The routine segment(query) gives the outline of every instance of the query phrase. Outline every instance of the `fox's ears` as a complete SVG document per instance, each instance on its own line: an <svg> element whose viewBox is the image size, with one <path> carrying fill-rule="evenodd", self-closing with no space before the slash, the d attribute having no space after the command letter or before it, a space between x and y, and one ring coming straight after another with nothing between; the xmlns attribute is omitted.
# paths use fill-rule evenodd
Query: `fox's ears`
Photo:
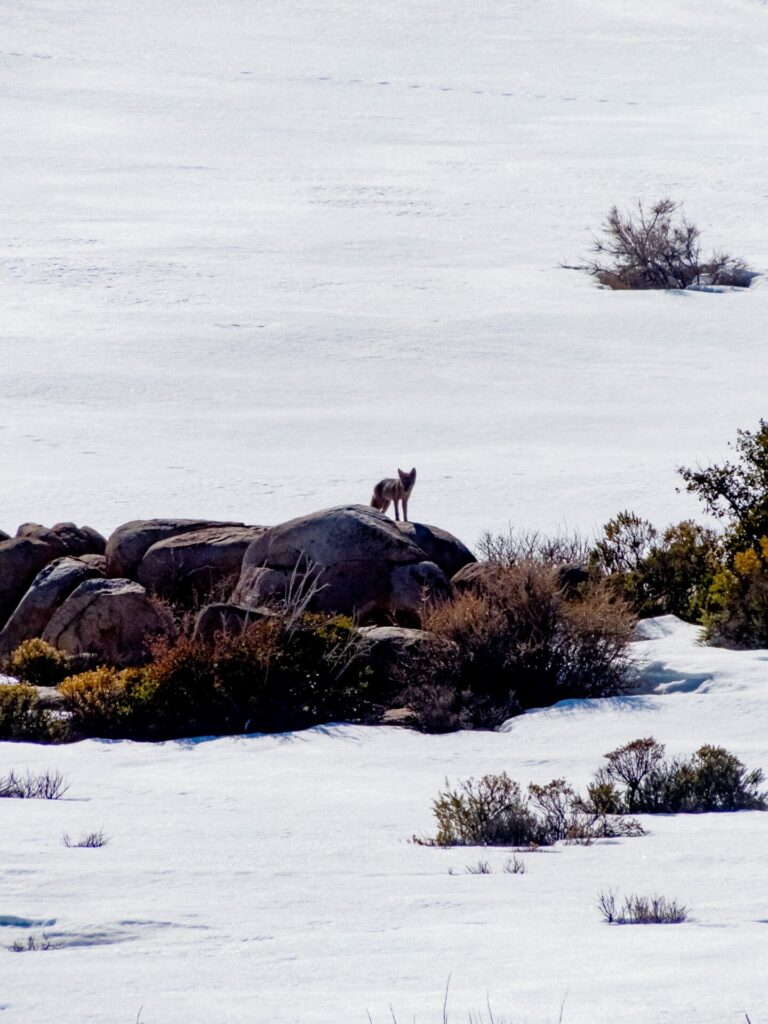
<svg viewBox="0 0 768 1024"><path fill-rule="evenodd" d="M404 483L415 479L416 475L416 469L414 466L409 473L406 473L398 467L398 473L401 480Z"/></svg>

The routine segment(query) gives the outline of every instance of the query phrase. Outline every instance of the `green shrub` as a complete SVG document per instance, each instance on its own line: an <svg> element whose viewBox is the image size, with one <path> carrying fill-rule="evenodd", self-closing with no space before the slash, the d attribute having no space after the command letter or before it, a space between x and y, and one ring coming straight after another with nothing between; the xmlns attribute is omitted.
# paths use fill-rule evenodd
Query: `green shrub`
<svg viewBox="0 0 768 1024"><path fill-rule="evenodd" d="M612 813L691 813L767 809L766 793L759 791L765 776L759 768L749 771L737 757L720 746L704 745L689 758L664 759L664 746L649 737L633 741L605 755L608 764L599 770L588 792L593 807Z"/></svg>
<svg viewBox="0 0 768 1024"><path fill-rule="evenodd" d="M567 596L553 567L539 562L526 562L499 567L493 582L480 593L466 591L426 611L422 626L436 636L435 648L416 663L409 663L400 699L413 710L422 728L438 730L466 725L493 727L508 717L530 707L547 706L564 699L606 696L629 691L634 683L634 672L628 646L634 621L624 605L599 584L582 586L574 596Z"/></svg>
<svg viewBox="0 0 768 1024"><path fill-rule="evenodd" d="M531 810L529 800L517 784L503 772L501 775L485 775L477 781L471 778L460 782L457 789L446 788L432 804L438 827L433 844L440 846L542 845L546 840L541 824Z"/></svg>
<svg viewBox="0 0 768 1024"><path fill-rule="evenodd" d="M710 588L720 565L720 541L715 531L687 520L669 527L660 535L650 522L629 511L623 511L603 526L603 534L591 551L589 560L591 568L605 577L609 585L640 617L673 614L687 621L699 622L707 606Z"/></svg>
<svg viewBox="0 0 768 1024"><path fill-rule="evenodd" d="M358 635L353 623L343 618L304 615L289 625L279 616L258 621L240 634L220 634L212 646L184 636L172 641L163 639L152 646L152 662L138 669L103 668L68 679L59 687L75 728L87 735L153 740L190 736L232 734L253 731L273 732L301 728L320 722L366 718L370 708L366 695L367 671L356 656Z"/></svg>
<svg viewBox="0 0 768 1024"><path fill-rule="evenodd" d="M23 641L11 654L9 660L10 674L29 684L41 686L56 686L67 676L69 660L66 654L58 650L38 637Z"/></svg>
<svg viewBox="0 0 768 1024"><path fill-rule="evenodd" d="M524 793L518 784L504 773L461 781L456 789L445 788L432 804L438 827L434 838L416 840L425 845L448 846L480 845L547 846L562 840L571 843L587 844L598 838L621 835L630 836L643 834L643 830L635 820L613 819L588 807L563 779L553 780L546 785L531 784Z"/></svg>
<svg viewBox="0 0 768 1024"><path fill-rule="evenodd" d="M40 698L35 688L27 684L0 685L0 740L36 742L57 742L65 739L66 725L49 710L41 706Z"/></svg>

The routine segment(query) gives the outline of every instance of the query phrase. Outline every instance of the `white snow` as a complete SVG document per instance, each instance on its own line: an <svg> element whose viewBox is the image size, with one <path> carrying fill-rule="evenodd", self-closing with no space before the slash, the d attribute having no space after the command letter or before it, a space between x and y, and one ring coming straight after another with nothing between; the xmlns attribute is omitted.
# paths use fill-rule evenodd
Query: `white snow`
<svg viewBox="0 0 768 1024"><path fill-rule="evenodd" d="M579 263L609 206L671 194L703 231L704 243L743 256L758 272L768 269L766 234L768 8L754 0L569 0L368 2L287 0L272 6L252 0L90 0L8 1L0 11L0 53L2 368L0 372L0 526L12 533L21 521L85 520L106 533L133 517L206 515L267 524L339 503L369 500L372 483L401 466L420 469L411 514L452 530L472 545L486 527L592 528L627 506L662 524L695 512L693 499L675 494L676 466L721 458L737 427L752 427L765 412L768 288L763 277L746 293L608 293L560 262Z"/></svg>
<svg viewBox="0 0 768 1024"><path fill-rule="evenodd" d="M473 543L484 528L592 529L624 507L662 524L699 512L692 498L676 493L676 466L722 458L736 430L766 415L768 287L762 277L746 293L609 293L560 262L579 263L609 206L671 194L702 229L705 246L726 248L765 274L768 93L768 6L755 0L568 0L285 2L170 0L8 0L0 10L0 294L0 526L11 533L25 520L87 522L106 533L130 518L182 514L271 523L345 501L368 501L372 482L402 466L420 470L410 510ZM451 1024L486 1006L518 1024L558 1021L568 1024L718 1024L768 1021L767 814L647 818L648 837L526 854L527 874L503 874L507 851L433 850L407 841L434 828L429 805L444 781L503 769L523 783L564 776L582 787L610 748L649 734L679 755L707 741L728 746L750 766L768 768L768 653L703 649L690 626L656 619L636 648L645 676L644 692L626 699L568 703L513 719L503 732L428 737L385 728L330 726L297 734L147 745L90 741L58 748L0 743L0 770L60 768L73 784L61 802L3 800L0 869L0 1020L5 1024L297 1024L384 1021L440 1020L447 977ZM690 906L691 922L672 927L607 927L594 904L604 887L676 898ZM104 829L111 839L104 849L65 849L60 837ZM57 948L13 955L8 945L45 932ZM480 856L492 862L493 875L464 874Z"/></svg>
<svg viewBox="0 0 768 1024"><path fill-rule="evenodd" d="M768 956L768 814L757 812L644 818L648 836L520 854L528 869L522 876L503 873L509 849L427 849L408 840L435 831L430 804L445 781L504 770L522 783L565 777L583 788L605 752L633 738L653 734L673 754L688 754L705 742L724 744L752 767L767 765L768 653L702 652L719 655L714 678L694 691L567 703L513 719L502 732L425 736L395 729L331 725L301 733L152 744L89 741L58 748L0 743L0 771L59 769L72 783L59 802L4 800L0 935L4 945L44 935L58 948L20 953L0 951L2 1020L11 1024L122 1024L140 1019L144 1024L338 1022L390 1021L390 1002L400 1021L441 1020L443 992L450 974L449 1019L462 1022L490 996L496 1017L527 1024L558 1020L562 1000L567 1024L649 1023L707 1024L768 1019L765 967ZM595 900L607 887L623 893L662 894L690 907L690 922L674 926L620 927L604 924ZM634 648L668 677L685 678L700 656L686 628ZM64 848L60 838L103 829L111 839L102 849ZM465 874L480 858L491 863L491 875Z"/></svg>

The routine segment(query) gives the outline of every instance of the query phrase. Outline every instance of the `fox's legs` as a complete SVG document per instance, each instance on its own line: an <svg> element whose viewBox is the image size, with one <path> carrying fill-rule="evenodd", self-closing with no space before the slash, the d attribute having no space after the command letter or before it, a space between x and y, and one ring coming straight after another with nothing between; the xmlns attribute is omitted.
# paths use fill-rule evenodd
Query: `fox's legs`
<svg viewBox="0 0 768 1024"><path fill-rule="evenodd" d="M403 513L403 519L406 523L408 521L407 510L407 498L403 497L402 501Z"/></svg>
<svg viewBox="0 0 768 1024"><path fill-rule="evenodd" d="M394 497L394 504L395 520L399 522L399 503L400 499Z"/></svg>
<svg viewBox="0 0 768 1024"><path fill-rule="evenodd" d="M374 495L374 499L371 502L371 506L375 508L385 514L391 503L390 500L383 498L376 498Z"/></svg>

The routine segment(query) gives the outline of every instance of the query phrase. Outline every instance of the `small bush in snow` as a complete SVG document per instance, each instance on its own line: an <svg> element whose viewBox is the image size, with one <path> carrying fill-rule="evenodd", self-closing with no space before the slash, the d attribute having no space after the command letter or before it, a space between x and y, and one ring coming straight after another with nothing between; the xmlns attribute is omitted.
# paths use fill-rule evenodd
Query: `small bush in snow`
<svg viewBox="0 0 768 1024"><path fill-rule="evenodd" d="M724 285L748 287L753 276L743 261L721 252L713 252L707 259L702 256L699 229L680 214L681 204L664 197L648 208L640 200L633 211L623 213L614 205L603 223L601 236L594 238L593 251L595 258L589 266L590 272L611 289L683 289L693 284Z"/></svg>
<svg viewBox="0 0 768 1024"><path fill-rule="evenodd" d="M69 783L60 771L47 770L39 774L27 771L25 775L21 775L12 770L5 776L0 778L0 798L43 799L52 800L61 798L69 787Z"/></svg>
<svg viewBox="0 0 768 1024"><path fill-rule="evenodd" d="M466 873L472 875L485 875L493 873L491 867L488 861L484 860L480 860L474 865L468 865L465 869Z"/></svg>
<svg viewBox="0 0 768 1024"><path fill-rule="evenodd" d="M598 897L598 907L606 923L613 924L670 924L681 923L687 920L688 911L685 906L660 895L647 896L633 895L626 896L620 905L617 901L616 894L611 890L603 890Z"/></svg>
<svg viewBox="0 0 768 1024"><path fill-rule="evenodd" d="M515 854L513 857L507 859L503 866L504 873L511 874L521 874L526 873L527 868L523 860Z"/></svg>
<svg viewBox="0 0 768 1024"><path fill-rule="evenodd" d="M89 833L83 833L78 840L73 840L66 832L62 837L62 842L65 847L70 848L100 848L106 846L110 840L102 830Z"/></svg>
<svg viewBox="0 0 768 1024"><path fill-rule="evenodd" d="M47 709L41 706L39 695L33 686L23 684L0 685L0 740L36 742L55 742L64 738L66 726Z"/></svg>
<svg viewBox="0 0 768 1024"><path fill-rule="evenodd" d="M11 952L46 951L57 948L55 944L50 941L45 933L39 938L29 935L25 943L20 940L15 940L8 948Z"/></svg>
<svg viewBox="0 0 768 1024"><path fill-rule="evenodd" d="M420 844L442 846L547 846L562 841L586 844L598 838L620 835L643 835L643 829L632 819L613 818L589 806L562 780L555 780L544 786L531 784L524 793L518 784L504 773L461 781L454 790L447 786L432 804L438 827L433 839L416 839Z"/></svg>
<svg viewBox="0 0 768 1024"><path fill-rule="evenodd" d="M67 676L69 669L69 661L68 656L37 637L23 641L9 656L9 668L10 674L17 677L23 682L38 686L56 686Z"/></svg>
<svg viewBox="0 0 768 1024"><path fill-rule="evenodd" d="M689 758L664 759L664 746L650 737L633 741L605 755L607 762L597 773L588 790L588 800L594 808L600 808L608 813L692 813L745 810L765 810L768 806L766 793L759 789L765 777L760 769L749 771L736 756L720 746L704 745Z"/></svg>

